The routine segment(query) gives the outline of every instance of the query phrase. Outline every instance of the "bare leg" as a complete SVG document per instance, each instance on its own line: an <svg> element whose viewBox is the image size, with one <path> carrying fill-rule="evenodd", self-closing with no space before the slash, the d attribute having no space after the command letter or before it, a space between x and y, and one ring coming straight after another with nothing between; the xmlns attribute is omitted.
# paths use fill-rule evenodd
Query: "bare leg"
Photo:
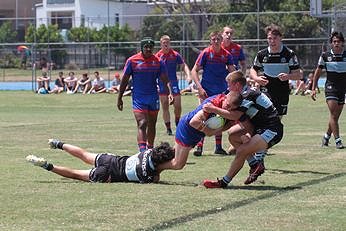
<svg viewBox="0 0 346 231"><path fill-rule="evenodd" d="M182 96L178 95L174 97L174 110L175 118L180 118L181 116L182 110L181 101L181 97Z"/></svg>
<svg viewBox="0 0 346 231"><path fill-rule="evenodd" d="M147 142L152 148L154 145L154 144L156 133L156 127L158 112L149 112L148 120L147 133Z"/></svg>
<svg viewBox="0 0 346 231"><path fill-rule="evenodd" d="M142 112L134 112L134 114L137 124L137 130L138 128L137 135L137 140L138 144L141 143L146 143L147 141L147 135L148 117L147 119L148 115Z"/></svg>
<svg viewBox="0 0 346 231"><path fill-rule="evenodd" d="M330 114L327 133L329 134L333 133L334 137L339 137L339 126L338 121L340 116L343 109L343 105L338 105L337 101L333 100L328 100L327 103L329 110Z"/></svg>
<svg viewBox="0 0 346 231"><path fill-rule="evenodd" d="M83 181L90 181L89 178L89 174L91 170L77 170L55 165L51 171L61 176L68 178L75 179Z"/></svg>
<svg viewBox="0 0 346 231"><path fill-rule="evenodd" d="M165 124L169 122L170 122L170 114L169 109L168 96L166 95L160 95L160 100L162 108L162 114L163 120Z"/></svg>
<svg viewBox="0 0 346 231"><path fill-rule="evenodd" d="M249 156L258 151L265 150L268 146L266 142L260 135L256 134L250 140L250 141L239 146L236 151L236 155L227 174L228 177L232 178L237 175L237 174L243 166L245 161Z"/></svg>
<svg viewBox="0 0 346 231"><path fill-rule="evenodd" d="M93 165L95 164L95 159L97 155L98 154L93 153L90 153L83 149L79 147L69 144L64 144L63 146L63 150L64 150L73 156L78 158L82 160L83 161L88 164Z"/></svg>

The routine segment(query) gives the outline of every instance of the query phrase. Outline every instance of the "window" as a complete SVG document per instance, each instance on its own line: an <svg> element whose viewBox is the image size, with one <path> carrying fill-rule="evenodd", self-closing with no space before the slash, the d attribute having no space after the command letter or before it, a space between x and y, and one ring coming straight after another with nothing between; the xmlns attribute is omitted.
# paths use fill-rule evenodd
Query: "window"
<svg viewBox="0 0 346 231"><path fill-rule="evenodd" d="M74 4L75 2L75 0L47 0L47 4Z"/></svg>

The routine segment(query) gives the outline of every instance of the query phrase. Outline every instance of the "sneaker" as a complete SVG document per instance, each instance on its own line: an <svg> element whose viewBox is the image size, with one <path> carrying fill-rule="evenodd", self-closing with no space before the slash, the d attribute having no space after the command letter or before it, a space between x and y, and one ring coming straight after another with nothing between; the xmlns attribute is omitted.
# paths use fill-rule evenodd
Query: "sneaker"
<svg viewBox="0 0 346 231"><path fill-rule="evenodd" d="M172 130L171 129L167 129L167 135L172 136L173 134Z"/></svg>
<svg viewBox="0 0 346 231"><path fill-rule="evenodd" d="M336 149L344 149L344 147L341 140L337 142L336 143Z"/></svg>
<svg viewBox="0 0 346 231"><path fill-rule="evenodd" d="M228 154L224 149L220 148L218 150L217 148L214 152L214 154L224 155L228 155Z"/></svg>
<svg viewBox="0 0 346 231"><path fill-rule="evenodd" d="M56 139L48 139L48 143L51 149L57 149L58 148L58 144L60 141Z"/></svg>
<svg viewBox="0 0 346 231"><path fill-rule="evenodd" d="M31 163L35 166L43 167L43 166L47 165L47 161L43 158L40 158L34 155L28 155L26 158L26 160L30 163Z"/></svg>
<svg viewBox="0 0 346 231"><path fill-rule="evenodd" d="M321 146L324 147L324 146L328 146L329 142L329 139L328 139L323 136L322 138L322 142Z"/></svg>
<svg viewBox="0 0 346 231"><path fill-rule="evenodd" d="M264 166L263 162L259 162L251 167L249 171L249 175L247 179L245 180L244 184L248 185L256 181L259 176L263 174L265 170L265 166Z"/></svg>
<svg viewBox="0 0 346 231"><path fill-rule="evenodd" d="M219 179L215 180L210 180L206 179L203 181L203 185L207 188L226 188L227 186L227 184L223 181Z"/></svg>
<svg viewBox="0 0 346 231"><path fill-rule="evenodd" d="M203 148L201 146L197 146L196 150L193 152L193 155L196 156L202 156Z"/></svg>

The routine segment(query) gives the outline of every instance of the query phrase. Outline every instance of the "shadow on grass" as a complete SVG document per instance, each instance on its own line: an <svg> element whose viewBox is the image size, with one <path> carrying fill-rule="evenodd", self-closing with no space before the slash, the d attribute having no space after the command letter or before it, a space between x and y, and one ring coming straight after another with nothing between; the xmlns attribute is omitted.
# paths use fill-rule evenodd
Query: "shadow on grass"
<svg viewBox="0 0 346 231"><path fill-rule="evenodd" d="M161 230L170 228L174 228L175 226L180 225L186 223L195 219L206 217L215 214L222 213L222 212L235 209L255 203L259 201L280 196L286 193L290 192L294 190L299 190L305 187L318 184L324 182L329 181L341 177L346 176L346 172L344 173L339 173L326 176L321 178L298 183L294 185L276 189L275 191L271 192L264 193L260 195L246 199L226 204L222 207L211 208L211 209L190 214L186 214L179 217L164 221L160 223L144 229L138 229L141 230ZM257 188L264 188L261 186L242 186L238 187L233 187L229 189L241 189L249 187L256 189Z"/></svg>
<svg viewBox="0 0 346 231"><path fill-rule="evenodd" d="M316 174L325 175L329 175L330 173L325 172L309 171L301 170L303 171L294 171L290 170L274 169L265 169L269 171L276 172L286 174L292 174L307 173Z"/></svg>

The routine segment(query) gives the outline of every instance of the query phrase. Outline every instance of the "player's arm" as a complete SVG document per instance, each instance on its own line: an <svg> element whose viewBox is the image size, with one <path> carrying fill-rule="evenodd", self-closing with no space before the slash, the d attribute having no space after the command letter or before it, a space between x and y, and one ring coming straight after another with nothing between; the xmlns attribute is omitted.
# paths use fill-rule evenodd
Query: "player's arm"
<svg viewBox="0 0 346 231"><path fill-rule="evenodd" d="M207 104L203 105L203 110L209 113L212 113L217 114L224 118L232 121L236 121L239 120L244 113L241 111L237 110L233 110L229 111L225 109L218 107L211 103L205 103Z"/></svg>
<svg viewBox="0 0 346 231"><path fill-rule="evenodd" d="M227 64L227 68L230 73L236 70L235 66L232 64L228 65Z"/></svg>
<svg viewBox="0 0 346 231"><path fill-rule="evenodd" d="M278 76L278 77L281 81L294 80L299 80L303 78L303 72L300 68L298 69L293 70L289 73L280 73Z"/></svg>
<svg viewBox="0 0 346 231"><path fill-rule="evenodd" d="M239 62L241 70L245 77L247 68L246 64L246 60L240 60Z"/></svg>
<svg viewBox="0 0 346 231"><path fill-rule="evenodd" d="M183 72L184 70L184 72L186 75L186 79L189 84L190 84L192 80L191 75L190 69L189 68L187 64L185 63L181 64L180 63L180 67Z"/></svg>
<svg viewBox="0 0 346 231"><path fill-rule="evenodd" d="M124 110L123 109L123 103L122 98L125 91L127 87L129 81L130 75L126 74L124 74L122 78L121 78L119 90L117 101L117 106L120 111Z"/></svg>
<svg viewBox="0 0 346 231"><path fill-rule="evenodd" d="M223 127L216 129L212 129L206 126L205 123L205 122L207 118L203 110L201 110L197 113L196 113L190 121L189 123L190 125L191 126L197 130L201 131L202 132L207 136L211 136L216 134L222 131L223 129Z"/></svg>
<svg viewBox="0 0 346 231"><path fill-rule="evenodd" d="M262 86L263 86L267 85L269 81L267 80L265 76L261 75L258 75L258 70L256 70L253 66L250 70L249 74L250 78L254 80L257 83Z"/></svg>
<svg viewBox="0 0 346 231"><path fill-rule="evenodd" d="M196 63L191 71L191 77L195 84L198 91L199 98L204 99L208 97L207 94L203 88L200 82L200 79L198 73L202 68L201 66Z"/></svg>
<svg viewBox="0 0 346 231"><path fill-rule="evenodd" d="M166 71L165 72L161 72L160 79L163 83L164 88L166 92L169 92L168 98L169 102L169 104L173 104L174 100L173 94L172 91L170 82Z"/></svg>
<svg viewBox="0 0 346 231"><path fill-rule="evenodd" d="M318 85L318 81L321 75L322 71L323 70L319 67L317 67L314 73L314 75L312 81L312 87L311 96L312 100L316 101L316 89Z"/></svg>

